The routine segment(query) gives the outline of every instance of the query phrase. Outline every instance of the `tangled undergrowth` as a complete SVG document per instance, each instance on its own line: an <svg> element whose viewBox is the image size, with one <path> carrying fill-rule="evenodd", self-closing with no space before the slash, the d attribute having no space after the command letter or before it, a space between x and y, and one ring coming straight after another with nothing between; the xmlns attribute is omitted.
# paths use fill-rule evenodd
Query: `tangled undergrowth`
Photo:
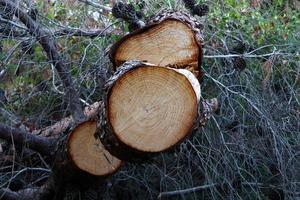
<svg viewBox="0 0 300 200"><path fill-rule="evenodd" d="M163 153L149 161L139 164L127 164L116 174L106 180L105 197L109 199L227 199L300 199L300 49L300 6L298 1L275 1L259 0L245 1L226 0L200 2L209 5L208 15L197 19L203 24L205 36L203 70L205 74L201 84L203 98L217 97L221 108L204 127L197 131L188 139L171 151ZM7 37L1 35L0 89L5 92L4 100L0 100L0 121L11 125L29 129L35 129L49 125L68 115L65 111L68 105L61 98L61 83L41 48L33 37L27 36L21 26L12 28L21 35L11 34ZM59 43L60 53L68 59L72 68L72 74L80 90L82 102L89 105L100 98L103 81L103 74L108 77L111 73L111 65L107 57L107 50L110 44L117 40L123 32L128 30L128 26L119 20L114 19L108 11L99 12L99 8L76 1L69 0L46 3L40 0L34 5L39 12L37 17L45 27L57 33L56 38ZM42 185L50 174L50 167L42 156L25 148L6 144L3 140L1 144L0 177L0 187L9 187L12 191L25 187ZM143 10L146 19L161 9L170 9L185 10L182 1L144 0ZM77 37L66 34L58 34L58 30L65 27L81 27L86 30L105 29L98 37ZM109 6L109 2L101 1L103 5Z"/></svg>

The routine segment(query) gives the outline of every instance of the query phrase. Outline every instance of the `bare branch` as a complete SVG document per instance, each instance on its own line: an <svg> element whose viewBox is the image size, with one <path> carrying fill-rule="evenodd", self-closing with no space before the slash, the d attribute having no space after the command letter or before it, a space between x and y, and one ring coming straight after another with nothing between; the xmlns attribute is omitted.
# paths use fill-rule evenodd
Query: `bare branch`
<svg viewBox="0 0 300 200"><path fill-rule="evenodd" d="M13 200L24 200L41 199L39 200L53 199L55 193L53 181L54 180L50 179L41 187L37 187L29 188L16 192L12 191L9 189L5 188L1 188L0 191L0 199Z"/></svg>
<svg viewBox="0 0 300 200"><path fill-rule="evenodd" d="M51 139L40 136L35 135L31 133L25 131L10 127L2 123L0 123L0 138L1 138L8 141L13 141L14 143L23 145L24 144L29 148L38 152L45 155L50 155L53 151L53 149L54 139Z"/></svg>
<svg viewBox="0 0 300 200"><path fill-rule="evenodd" d="M73 36L90 37L99 37L110 36L112 33L112 31L105 29L101 30L103 29L98 30L90 31L83 30L78 28L74 29L64 28L66 29L59 30L54 32L54 35L57 36L66 36L64 35Z"/></svg>
<svg viewBox="0 0 300 200"><path fill-rule="evenodd" d="M51 126L46 127L42 129L33 131L32 134L36 134L44 136L55 136L63 132L72 126L73 123L74 125L74 121L71 117L67 117L65 118ZM95 118L99 110L103 106L102 102L97 102L89 106L85 107L84 112L85 115L87 119L91 119Z"/></svg>
<svg viewBox="0 0 300 200"><path fill-rule="evenodd" d="M111 10L113 9L107 6L104 6L95 2L94 2L90 0L78 0L81 2L85 3L94 7L97 8L101 9L105 11L109 12L113 11Z"/></svg>
<svg viewBox="0 0 300 200"><path fill-rule="evenodd" d="M0 22L8 23L11 24L11 25L21 29L27 30L27 28L11 20L10 20L0 17Z"/></svg>
<svg viewBox="0 0 300 200"><path fill-rule="evenodd" d="M10 176L9 180L1 184L0 187L1 188L8 184L9 183L14 179L15 179L22 174L27 172L30 171L38 171L47 173L51 173L51 170L50 169L42 168L31 168L28 167L24 168L19 171L15 171L12 173L16 173L11 177Z"/></svg>
<svg viewBox="0 0 300 200"><path fill-rule="evenodd" d="M14 192L8 189L0 189L0 199L12 200L27 199L23 197L22 199L22 195L17 192Z"/></svg>
<svg viewBox="0 0 300 200"><path fill-rule="evenodd" d="M14 3L10 1L4 0L0 0L0 4L6 8L12 11L15 15L28 29L31 35L35 36L46 52L49 59L53 64L58 72L59 75L63 83L64 87L66 91L65 96L70 105L69 109L72 115L76 122L84 120L84 116L79 97L79 96L71 78L70 67L59 54L57 49L57 45L51 34L46 30L44 29L25 12L21 9Z"/></svg>
<svg viewBox="0 0 300 200"><path fill-rule="evenodd" d="M158 197L160 199L161 197L170 196L184 194L198 191L207 189L217 186L217 184L210 184L208 185L204 185L191 188L180 190L165 192L161 192Z"/></svg>
<svg viewBox="0 0 300 200"><path fill-rule="evenodd" d="M12 126L17 126L15 125L20 124L22 123L20 118L13 113L10 112L3 108L0 108L0 116L2 115L8 122L9 120ZM1 80L1 76L0 78Z"/></svg>
<svg viewBox="0 0 300 200"><path fill-rule="evenodd" d="M235 54L219 55L205 55L202 57L207 58L232 58L236 57L253 58L259 58L272 56L277 55L282 55L289 56L292 54L287 53L274 52L270 53L257 55L254 55L249 53L241 54Z"/></svg>
<svg viewBox="0 0 300 200"><path fill-rule="evenodd" d="M112 35L113 34L120 34L119 32L115 30L111 30L107 28L101 29L90 30L86 30L79 28L71 28L67 27L65 28L52 30L48 30L53 33L54 36L69 36L88 37L92 38L99 37L108 37ZM3 38L18 39L18 38L26 40L28 39L28 34L25 33L27 32L21 31L12 30L12 32L8 35L6 35L0 34L0 37Z"/></svg>

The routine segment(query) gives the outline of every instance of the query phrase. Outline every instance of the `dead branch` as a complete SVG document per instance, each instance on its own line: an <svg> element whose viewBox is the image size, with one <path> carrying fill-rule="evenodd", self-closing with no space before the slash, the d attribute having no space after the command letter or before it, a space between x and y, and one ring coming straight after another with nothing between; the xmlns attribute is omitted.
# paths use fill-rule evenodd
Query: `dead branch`
<svg viewBox="0 0 300 200"><path fill-rule="evenodd" d="M81 28L70 27L66 26L59 29L48 29L49 33L53 33L54 36L69 36L88 37L92 37L90 38L99 37L104 37L112 35L112 33L116 31L115 30L111 30L111 24L110 26L100 29L85 30ZM1 38L17 38L28 37L27 31L28 33L28 31L27 27L19 23L12 19L7 19L0 16L0 23L7 24L9 24L11 28L12 29L7 32L0 31L1 35L0 33ZM17 28L18 30L13 29L13 28Z"/></svg>
<svg viewBox="0 0 300 200"><path fill-rule="evenodd" d="M47 155L51 155L51 152L53 152L53 147L54 139L51 139L40 136L35 135L29 132L24 131L19 129L13 128L2 123L0 123L0 138L8 141L11 142L13 141L15 144L19 144L21 145L25 144L25 146L31 149L39 152L42 154Z"/></svg>
<svg viewBox="0 0 300 200"><path fill-rule="evenodd" d="M56 36L66 36L64 35L71 36L88 37L94 38L92 37L102 37L109 36L114 32L106 29L98 29L93 31L89 31L77 28L75 29L67 28L63 28L65 29L55 31L54 34Z"/></svg>
<svg viewBox="0 0 300 200"><path fill-rule="evenodd" d="M65 118L51 126L45 127L45 128L33 131L32 133L36 135L49 136L54 136L58 135L66 130L72 126L73 123L74 125L74 121L71 117L67 117ZM101 105L103 107L102 102L97 102L89 106L85 107L84 112L85 117L88 119L94 119L96 116Z"/></svg>
<svg viewBox="0 0 300 200"><path fill-rule="evenodd" d="M110 7L101 5L102 4L99 4L90 0L80 0L78 1L88 4L86 5L90 5L96 8L98 8L108 12L111 12L112 10Z"/></svg>
<svg viewBox="0 0 300 200"><path fill-rule="evenodd" d="M54 185L52 179L49 179L44 185L40 187L37 187L29 188L15 192L10 190L10 189L5 188L1 188L0 191L0 199L13 200L28 200L37 199L42 200L53 199L53 198L55 195Z"/></svg>
<svg viewBox="0 0 300 200"><path fill-rule="evenodd" d="M12 200L16 200L21 199L22 195L20 194L18 193L20 192L14 192L8 189L0 189L0 199ZM25 198L23 195L23 199L27 199L29 198Z"/></svg>
<svg viewBox="0 0 300 200"><path fill-rule="evenodd" d="M112 35L115 31L115 34L119 34L118 33L117 31L108 29L109 28L90 30L85 30L80 28L76 28L64 27L66 28L52 30L50 29L49 28L50 32L53 32L53 35L56 36L69 36L88 37L92 37L90 38L99 37L108 37ZM28 34L27 33L23 31L11 30L9 34L5 34L1 33L0 36L2 38L12 38L16 39L21 38L28 38ZM15 23L16 25L12 25L18 28L20 27L20 25L16 26L18 25ZM10 23L13 23L12 21L6 20L7 21ZM0 20L1 22L1 17ZM26 30L27 32L27 27Z"/></svg>
<svg viewBox="0 0 300 200"><path fill-rule="evenodd" d="M69 109L75 121L81 121L85 118L83 112L79 98L79 95L77 91L71 78L70 67L59 54L57 49L57 45L51 34L46 30L42 28L40 24L33 20L28 14L28 13L19 8L19 6L12 2L7 0L0 0L0 5L4 7L14 14L28 29L31 35L35 36L36 40L40 43L47 54L48 58L54 65L62 81L65 91L65 97L69 103L70 107Z"/></svg>
<svg viewBox="0 0 300 200"><path fill-rule="evenodd" d="M179 190L166 192L161 192L158 197L159 199L163 197L169 196L178 195L194 192L204 190L209 189L213 187L215 187L218 185L213 183L213 184L204 185L191 188Z"/></svg>

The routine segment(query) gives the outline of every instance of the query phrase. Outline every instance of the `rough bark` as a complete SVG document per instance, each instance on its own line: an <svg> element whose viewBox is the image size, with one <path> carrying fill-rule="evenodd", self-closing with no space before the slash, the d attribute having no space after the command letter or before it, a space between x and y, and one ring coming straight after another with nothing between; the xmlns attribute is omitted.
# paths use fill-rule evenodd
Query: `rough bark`
<svg viewBox="0 0 300 200"><path fill-rule="evenodd" d="M40 136L35 135L25 131L19 129L13 128L4 124L0 123L0 138L1 138L10 142L14 142L15 144L24 145L29 148L33 150L37 151L44 155L52 155L55 140L54 139L50 139Z"/></svg>

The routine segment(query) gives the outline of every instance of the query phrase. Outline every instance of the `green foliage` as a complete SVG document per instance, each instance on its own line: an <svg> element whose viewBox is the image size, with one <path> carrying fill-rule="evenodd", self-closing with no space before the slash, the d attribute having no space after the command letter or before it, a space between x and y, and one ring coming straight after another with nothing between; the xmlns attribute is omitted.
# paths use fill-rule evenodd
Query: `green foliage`
<svg viewBox="0 0 300 200"><path fill-rule="evenodd" d="M280 43L290 41L296 42L298 40L295 37L294 31L299 30L300 24L300 14L298 10L294 9L289 10L285 11L282 4L283 1L277 1L277 5L267 6L267 5L255 8L251 7L250 1L224 0L224 8L221 3L217 3L213 6L209 15L209 20L218 30L219 35L223 35L224 37L224 32L238 30L242 31L243 35L246 35L248 40L256 46L259 45L263 45L273 43Z"/></svg>

